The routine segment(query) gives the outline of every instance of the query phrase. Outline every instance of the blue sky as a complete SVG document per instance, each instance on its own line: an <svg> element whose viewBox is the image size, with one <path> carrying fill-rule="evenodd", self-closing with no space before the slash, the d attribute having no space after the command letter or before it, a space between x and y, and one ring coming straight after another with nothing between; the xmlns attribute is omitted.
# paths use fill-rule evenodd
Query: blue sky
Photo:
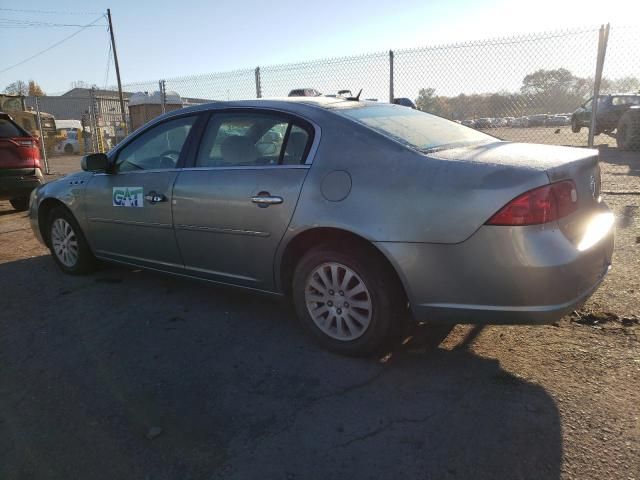
<svg viewBox="0 0 640 480"><path fill-rule="evenodd" d="M591 8L587 0L578 1L452 0L447 1L401 0L378 2L356 0L288 1L205 1L159 2L112 0L108 2L46 1L28 0L10 5L18 9L71 12L75 14L56 14L10 11L8 2L0 3L0 19L73 24L85 24L94 20L110 6L112 12L123 83L298 61L494 37L516 33L600 24L604 22L621 23L640 18L640 2L629 0L614 2L616 9ZM72 81L81 80L101 86L115 84L115 76L112 64L107 75L108 33L103 26L87 29L58 47L20 66L0 74L0 90L16 79L34 79L49 93L66 91ZM15 64L74 32L78 27L5 28L0 22L0 71Z"/></svg>

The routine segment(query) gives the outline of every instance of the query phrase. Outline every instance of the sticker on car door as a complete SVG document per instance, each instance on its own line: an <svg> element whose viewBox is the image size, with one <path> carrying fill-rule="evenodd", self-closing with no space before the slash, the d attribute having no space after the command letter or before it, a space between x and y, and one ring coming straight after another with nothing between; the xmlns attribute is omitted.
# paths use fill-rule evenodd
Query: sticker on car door
<svg viewBox="0 0 640 480"><path fill-rule="evenodd" d="M144 207L143 191L143 187L113 187L112 198L113 206L120 207Z"/></svg>

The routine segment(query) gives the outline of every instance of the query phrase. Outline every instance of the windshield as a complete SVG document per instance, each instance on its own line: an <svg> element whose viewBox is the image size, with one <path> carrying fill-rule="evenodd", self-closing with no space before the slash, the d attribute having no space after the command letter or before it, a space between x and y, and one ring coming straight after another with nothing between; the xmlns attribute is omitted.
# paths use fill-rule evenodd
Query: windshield
<svg viewBox="0 0 640 480"><path fill-rule="evenodd" d="M409 108L389 104L384 105L336 110L336 112L346 117L351 118L381 133L407 145L422 151L452 147L463 144L480 143L495 141L495 138L470 128L443 118Z"/></svg>

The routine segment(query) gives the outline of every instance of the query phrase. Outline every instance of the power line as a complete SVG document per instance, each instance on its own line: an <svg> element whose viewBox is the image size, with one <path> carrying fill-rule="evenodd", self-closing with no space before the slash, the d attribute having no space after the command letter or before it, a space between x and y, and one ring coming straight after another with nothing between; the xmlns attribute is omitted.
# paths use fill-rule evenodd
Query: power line
<svg viewBox="0 0 640 480"><path fill-rule="evenodd" d="M63 43L77 35L87 28L91 26L100 20L104 18L104 14L102 14L92 22L84 26L75 32L59 41L55 43L43 50L13 65L2 70L0 70L0 75L33 59L37 57L42 54L47 52Z"/></svg>
<svg viewBox="0 0 640 480"><path fill-rule="evenodd" d="M90 12L66 11L37 10L29 9L18 9L4 8L0 8L0 11L12 12L21 13L35 13L44 14L67 15L91 15L100 14L101 12L94 11Z"/></svg>
<svg viewBox="0 0 640 480"><path fill-rule="evenodd" d="M10 19L0 18L0 28L25 28L48 27L84 27L84 24L78 24L56 23L40 21L28 20L24 20ZM90 25L93 27L108 26L105 24L100 24L98 25Z"/></svg>

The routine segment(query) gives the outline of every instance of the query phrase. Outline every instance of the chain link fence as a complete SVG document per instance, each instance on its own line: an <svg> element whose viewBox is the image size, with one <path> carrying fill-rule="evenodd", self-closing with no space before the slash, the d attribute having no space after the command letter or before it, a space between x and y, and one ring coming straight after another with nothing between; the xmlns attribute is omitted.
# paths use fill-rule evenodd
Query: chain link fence
<svg viewBox="0 0 640 480"><path fill-rule="evenodd" d="M482 130L504 140L579 146L588 145L588 128L572 129L573 113L593 96L599 53L605 51L600 90L601 95L628 93L640 94L640 63L637 56L640 49L640 28L632 26L612 26L604 47L600 38L603 27L588 27L437 46L381 52L364 55L334 58L124 84L125 110L124 124L116 90L75 89L60 96L40 97L40 110L54 115L57 120L78 120L82 129L81 152L107 151L127 133L164 111L208 102L287 96L293 89L310 88L328 95L357 95L362 88L361 98L387 102L403 98L415 103L418 108ZM597 135L594 144L615 146L615 131ZM55 152L75 150L66 142L57 146ZM36 106L32 98L27 98L27 106Z"/></svg>
<svg viewBox="0 0 640 480"><path fill-rule="evenodd" d="M415 98L418 108L464 123L506 140L571 145L587 145L587 135L573 135L570 128L571 113L592 94L598 44L598 27L570 31L532 34L491 40L400 51L395 52L395 96Z"/></svg>
<svg viewBox="0 0 640 480"><path fill-rule="evenodd" d="M47 156L63 154L68 155L78 155L97 152L106 152L126 136L127 128L123 121L122 111L118 97L111 91L78 88L59 96L48 95L38 97L28 96L24 98L24 105L28 114L13 114L18 122L28 131L38 137L44 136L45 141L41 143ZM128 115L127 97L125 99L125 120ZM46 121L50 118L54 118L56 123Z"/></svg>

